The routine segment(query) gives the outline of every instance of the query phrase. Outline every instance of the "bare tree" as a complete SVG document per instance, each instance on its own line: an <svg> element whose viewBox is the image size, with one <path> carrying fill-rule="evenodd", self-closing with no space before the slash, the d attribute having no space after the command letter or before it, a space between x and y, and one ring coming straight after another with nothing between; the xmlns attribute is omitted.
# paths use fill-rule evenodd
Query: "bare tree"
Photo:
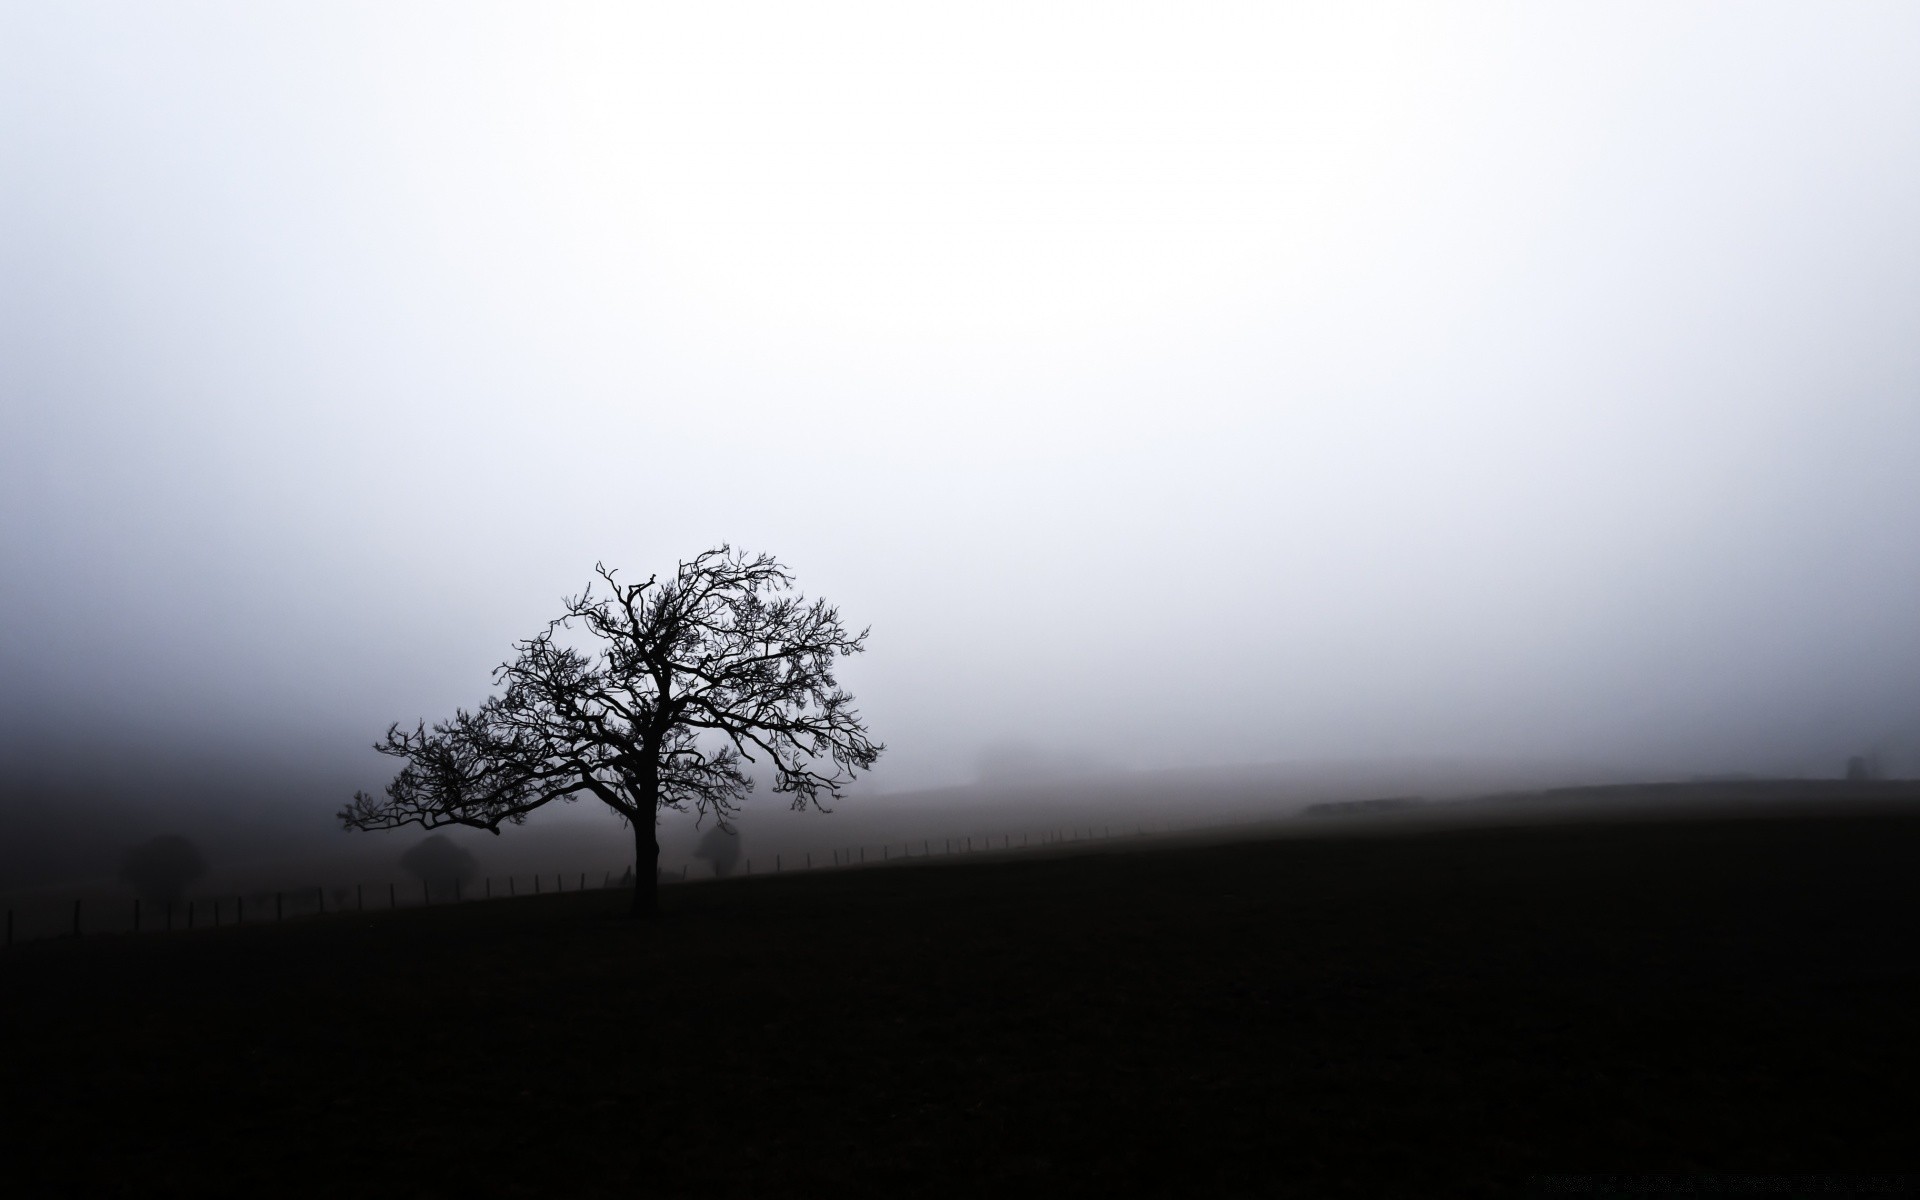
<svg viewBox="0 0 1920 1200"><path fill-rule="evenodd" d="M753 784L743 764L764 763L773 773L773 791L792 794L794 809L820 808L882 753L833 675L835 659L862 651L867 631L849 635L834 607L796 595L789 572L768 555L747 556L723 545L679 564L671 578L626 585L597 563L598 583L564 602L565 612L542 632L515 645L515 656L494 671L500 693L429 728L392 726L376 749L405 763L380 798L361 791L338 816L350 830L463 824L495 832L551 801L594 795L632 825L637 847L633 912L648 915L656 909L659 850L655 832L664 810L692 811L725 825Z"/></svg>

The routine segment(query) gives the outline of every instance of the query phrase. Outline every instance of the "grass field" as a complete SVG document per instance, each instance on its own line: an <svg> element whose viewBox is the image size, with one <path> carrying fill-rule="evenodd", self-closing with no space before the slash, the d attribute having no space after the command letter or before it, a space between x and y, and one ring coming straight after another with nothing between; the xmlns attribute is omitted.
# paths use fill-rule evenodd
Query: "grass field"
<svg viewBox="0 0 1920 1200"><path fill-rule="evenodd" d="M1873 811L1310 836L765 877L670 889L658 923L629 923L619 893L584 893L196 933L27 944L0 960L7 1110L5 1170L31 1194L640 1195L1330 1194L1334 1195L1525 1194L1537 1174L1913 1172L1920 1155L1920 806Z"/></svg>

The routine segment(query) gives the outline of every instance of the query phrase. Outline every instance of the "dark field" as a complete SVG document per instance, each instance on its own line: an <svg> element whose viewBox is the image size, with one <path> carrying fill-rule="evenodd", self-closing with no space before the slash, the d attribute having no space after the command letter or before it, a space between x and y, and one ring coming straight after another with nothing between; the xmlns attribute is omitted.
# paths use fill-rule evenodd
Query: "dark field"
<svg viewBox="0 0 1920 1200"><path fill-rule="evenodd" d="M619 893L588 893L183 934L22 945L0 961L7 1111L5 1170L34 1194L591 1195L1422 1194L1527 1194L1530 1174L1895 1172L1920 1166L1920 808L1886 811L1318 837L795 874L669 889L664 920L630 924Z"/></svg>

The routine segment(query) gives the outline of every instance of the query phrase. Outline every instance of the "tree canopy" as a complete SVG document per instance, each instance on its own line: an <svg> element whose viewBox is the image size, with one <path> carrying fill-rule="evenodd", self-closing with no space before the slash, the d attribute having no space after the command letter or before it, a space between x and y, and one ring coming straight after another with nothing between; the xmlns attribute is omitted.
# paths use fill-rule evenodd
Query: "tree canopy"
<svg viewBox="0 0 1920 1200"><path fill-rule="evenodd" d="M725 825L754 785L748 763L770 771L774 792L791 794L793 808L824 808L882 753L833 673L837 659L863 651L867 632L849 633L834 606L798 595L788 570L767 554L749 556L724 544L678 564L671 577L624 584L602 563L585 592L563 600L563 613L540 632L514 645L514 655L493 672L500 690L477 707L435 724L392 725L375 748L404 764L380 797L360 791L338 815L351 830L462 824L496 832L549 803L592 794L634 827L636 842L635 911L653 909L658 867L657 825L665 810L688 811Z"/></svg>

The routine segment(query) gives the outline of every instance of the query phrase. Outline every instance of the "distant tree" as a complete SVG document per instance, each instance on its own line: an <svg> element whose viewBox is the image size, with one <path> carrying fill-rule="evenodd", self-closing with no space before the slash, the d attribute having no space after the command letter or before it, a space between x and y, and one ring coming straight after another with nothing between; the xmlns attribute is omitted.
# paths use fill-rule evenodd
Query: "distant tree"
<svg viewBox="0 0 1920 1200"><path fill-rule="evenodd" d="M207 865L199 850L186 838L176 835L162 835L144 842L128 851L120 867L119 878L130 886L143 898L155 903L171 903L180 899L187 887L206 874Z"/></svg>
<svg viewBox="0 0 1920 1200"><path fill-rule="evenodd" d="M730 874L741 857L741 844L737 829L728 828L717 824L707 832L698 845L694 856L708 861L717 877L724 878Z"/></svg>
<svg viewBox="0 0 1920 1200"><path fill-rule="evenodd" d="M471 853L442 834L433 834L402 853L400 864L408 873L429 886L436 885L446 888L469 882L477 875L477 862Z"/></svg>
<svg viewBox="0 0 1920 1200"><path fill-rule="evenodd" d="M406 731L396 722L376 749L405 763L380 798L361 791L339 815L346 828L369 829L462 824L495 832L551 801L596 796L633 827L636 847L633 912L651 914L657 907L659 852L656 831L664 810L692 810L725 826L753 782L742 764L765 762L776 792L793 794L793 808L820 808L882 753L834 676L835 659L862 651L867 633L849 634L834 607L794 594L790 573L769 555L748 556L723 545L679 564L669 579L622 585L608 567L595 565L603 593L590 584L544 631L515 645L515 656L494 671L501 693L447 721Z"/></svg>

